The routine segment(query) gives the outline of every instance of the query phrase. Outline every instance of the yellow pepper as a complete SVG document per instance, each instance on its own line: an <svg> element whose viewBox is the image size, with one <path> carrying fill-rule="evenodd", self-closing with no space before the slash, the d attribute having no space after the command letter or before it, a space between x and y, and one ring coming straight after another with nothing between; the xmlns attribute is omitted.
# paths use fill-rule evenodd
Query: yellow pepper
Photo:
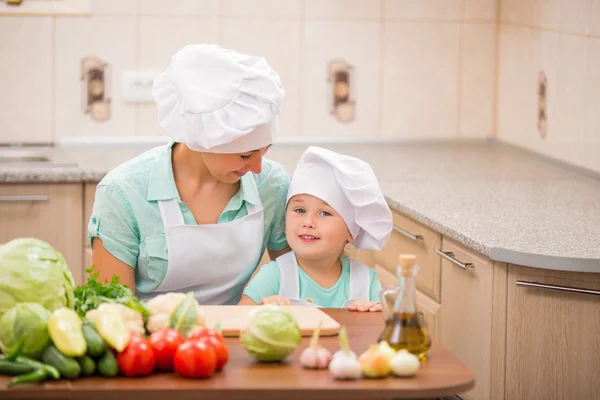
<svg viewBox="0 0 600 400"><path fill-rule="evenodd" d="M93 317L93 322L100 336L113 348L119 352L123 351L128 344L131 337L131 333L127 328L126 320L121 311L119 304L103 303L97 308L97 312Z"/></svg>
<svg viewBox="0 0 600 400"><path fill-rule="evenodd" d="M82 330L82 321L75 311L65 307L55 310L51 315L48 322L48 332L51 339L60 352L66 356L71 357L84 356L87 350L86 342Z"/></svg>

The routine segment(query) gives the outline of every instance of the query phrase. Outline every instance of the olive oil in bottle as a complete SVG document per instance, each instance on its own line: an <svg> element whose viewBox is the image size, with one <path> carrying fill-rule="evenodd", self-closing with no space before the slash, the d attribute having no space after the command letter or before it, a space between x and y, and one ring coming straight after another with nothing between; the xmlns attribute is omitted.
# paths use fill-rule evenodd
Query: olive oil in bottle
<svg viewBox="0 0 600 400"><path fill-rule="evenodd" d="M405 349L416 356L422 361L426 360L427 352L431 346L431 341L427 331L424 326L424 322L415 305L416 278L419 268L415 263L416 257L412 255L400 255L397 270L398 285L393 290L393 295L389 297L390 291L382 291L381 303L384 308L384 315L387 320L385 327L379 337L379 341L385 340L395 350Z"/></svg>

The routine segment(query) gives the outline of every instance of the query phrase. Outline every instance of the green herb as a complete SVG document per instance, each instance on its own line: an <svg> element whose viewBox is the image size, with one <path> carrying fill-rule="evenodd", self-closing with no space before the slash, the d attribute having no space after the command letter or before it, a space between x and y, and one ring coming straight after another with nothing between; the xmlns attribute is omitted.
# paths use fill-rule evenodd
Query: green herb
<svg viewBox="0 0 600 400"><path fill-rule="evenodd" d="M87 283L76 288L75 293L75 311L83 318L88 311L98 308L101 303L120 303L131 309L140 312L143 318L145 324L149 315L149 311L141 301L133 295L132 290L126 285L119 284L120 278L114 274L110 282L100 283L98 279L100 272L94 271L95 267L93 264L92 267L84 271L88 273Z"/></svg>

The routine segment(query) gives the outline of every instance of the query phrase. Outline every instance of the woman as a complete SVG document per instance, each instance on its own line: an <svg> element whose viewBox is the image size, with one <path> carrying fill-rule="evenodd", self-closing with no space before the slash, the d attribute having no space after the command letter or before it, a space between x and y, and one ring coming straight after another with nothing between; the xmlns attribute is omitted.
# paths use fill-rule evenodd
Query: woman
<svg viewBox="0 0 600 400"><path fill-rule="evenodd" d="M284 94L280 79L263 58L252 57L212 45L189 45L172 57L170 67L154 81L153 95L158 107L158 123L174 141L167 145L155 148L123 164L112 171L99 183L88 231L93 251L93 263L97 266L102 281L116 274L123 283L136 290L136 296L146 300L164 291L194 292L199 304L235 304L240 300L243 288L256 268L266 247L272 259L290 250L285 238L284 211L289 178L282 166L262 157L278 135L277 117Z"/></svg>

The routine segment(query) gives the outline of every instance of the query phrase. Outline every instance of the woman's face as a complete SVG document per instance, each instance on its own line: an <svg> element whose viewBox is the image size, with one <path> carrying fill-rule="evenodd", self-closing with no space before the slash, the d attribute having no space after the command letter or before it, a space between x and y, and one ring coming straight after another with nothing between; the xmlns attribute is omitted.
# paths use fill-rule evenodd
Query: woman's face
<svg viewBox="0 0 600 400"><path fill-rule="evenodd" d="M234 183L240 180L242 176L249 172L257 174L261 173L262 158L270 147L270 145L262 148L244 153L227 154L207 153L203 153L203 159L206 166L212 175L221 182L228 183Z"/></svg>

